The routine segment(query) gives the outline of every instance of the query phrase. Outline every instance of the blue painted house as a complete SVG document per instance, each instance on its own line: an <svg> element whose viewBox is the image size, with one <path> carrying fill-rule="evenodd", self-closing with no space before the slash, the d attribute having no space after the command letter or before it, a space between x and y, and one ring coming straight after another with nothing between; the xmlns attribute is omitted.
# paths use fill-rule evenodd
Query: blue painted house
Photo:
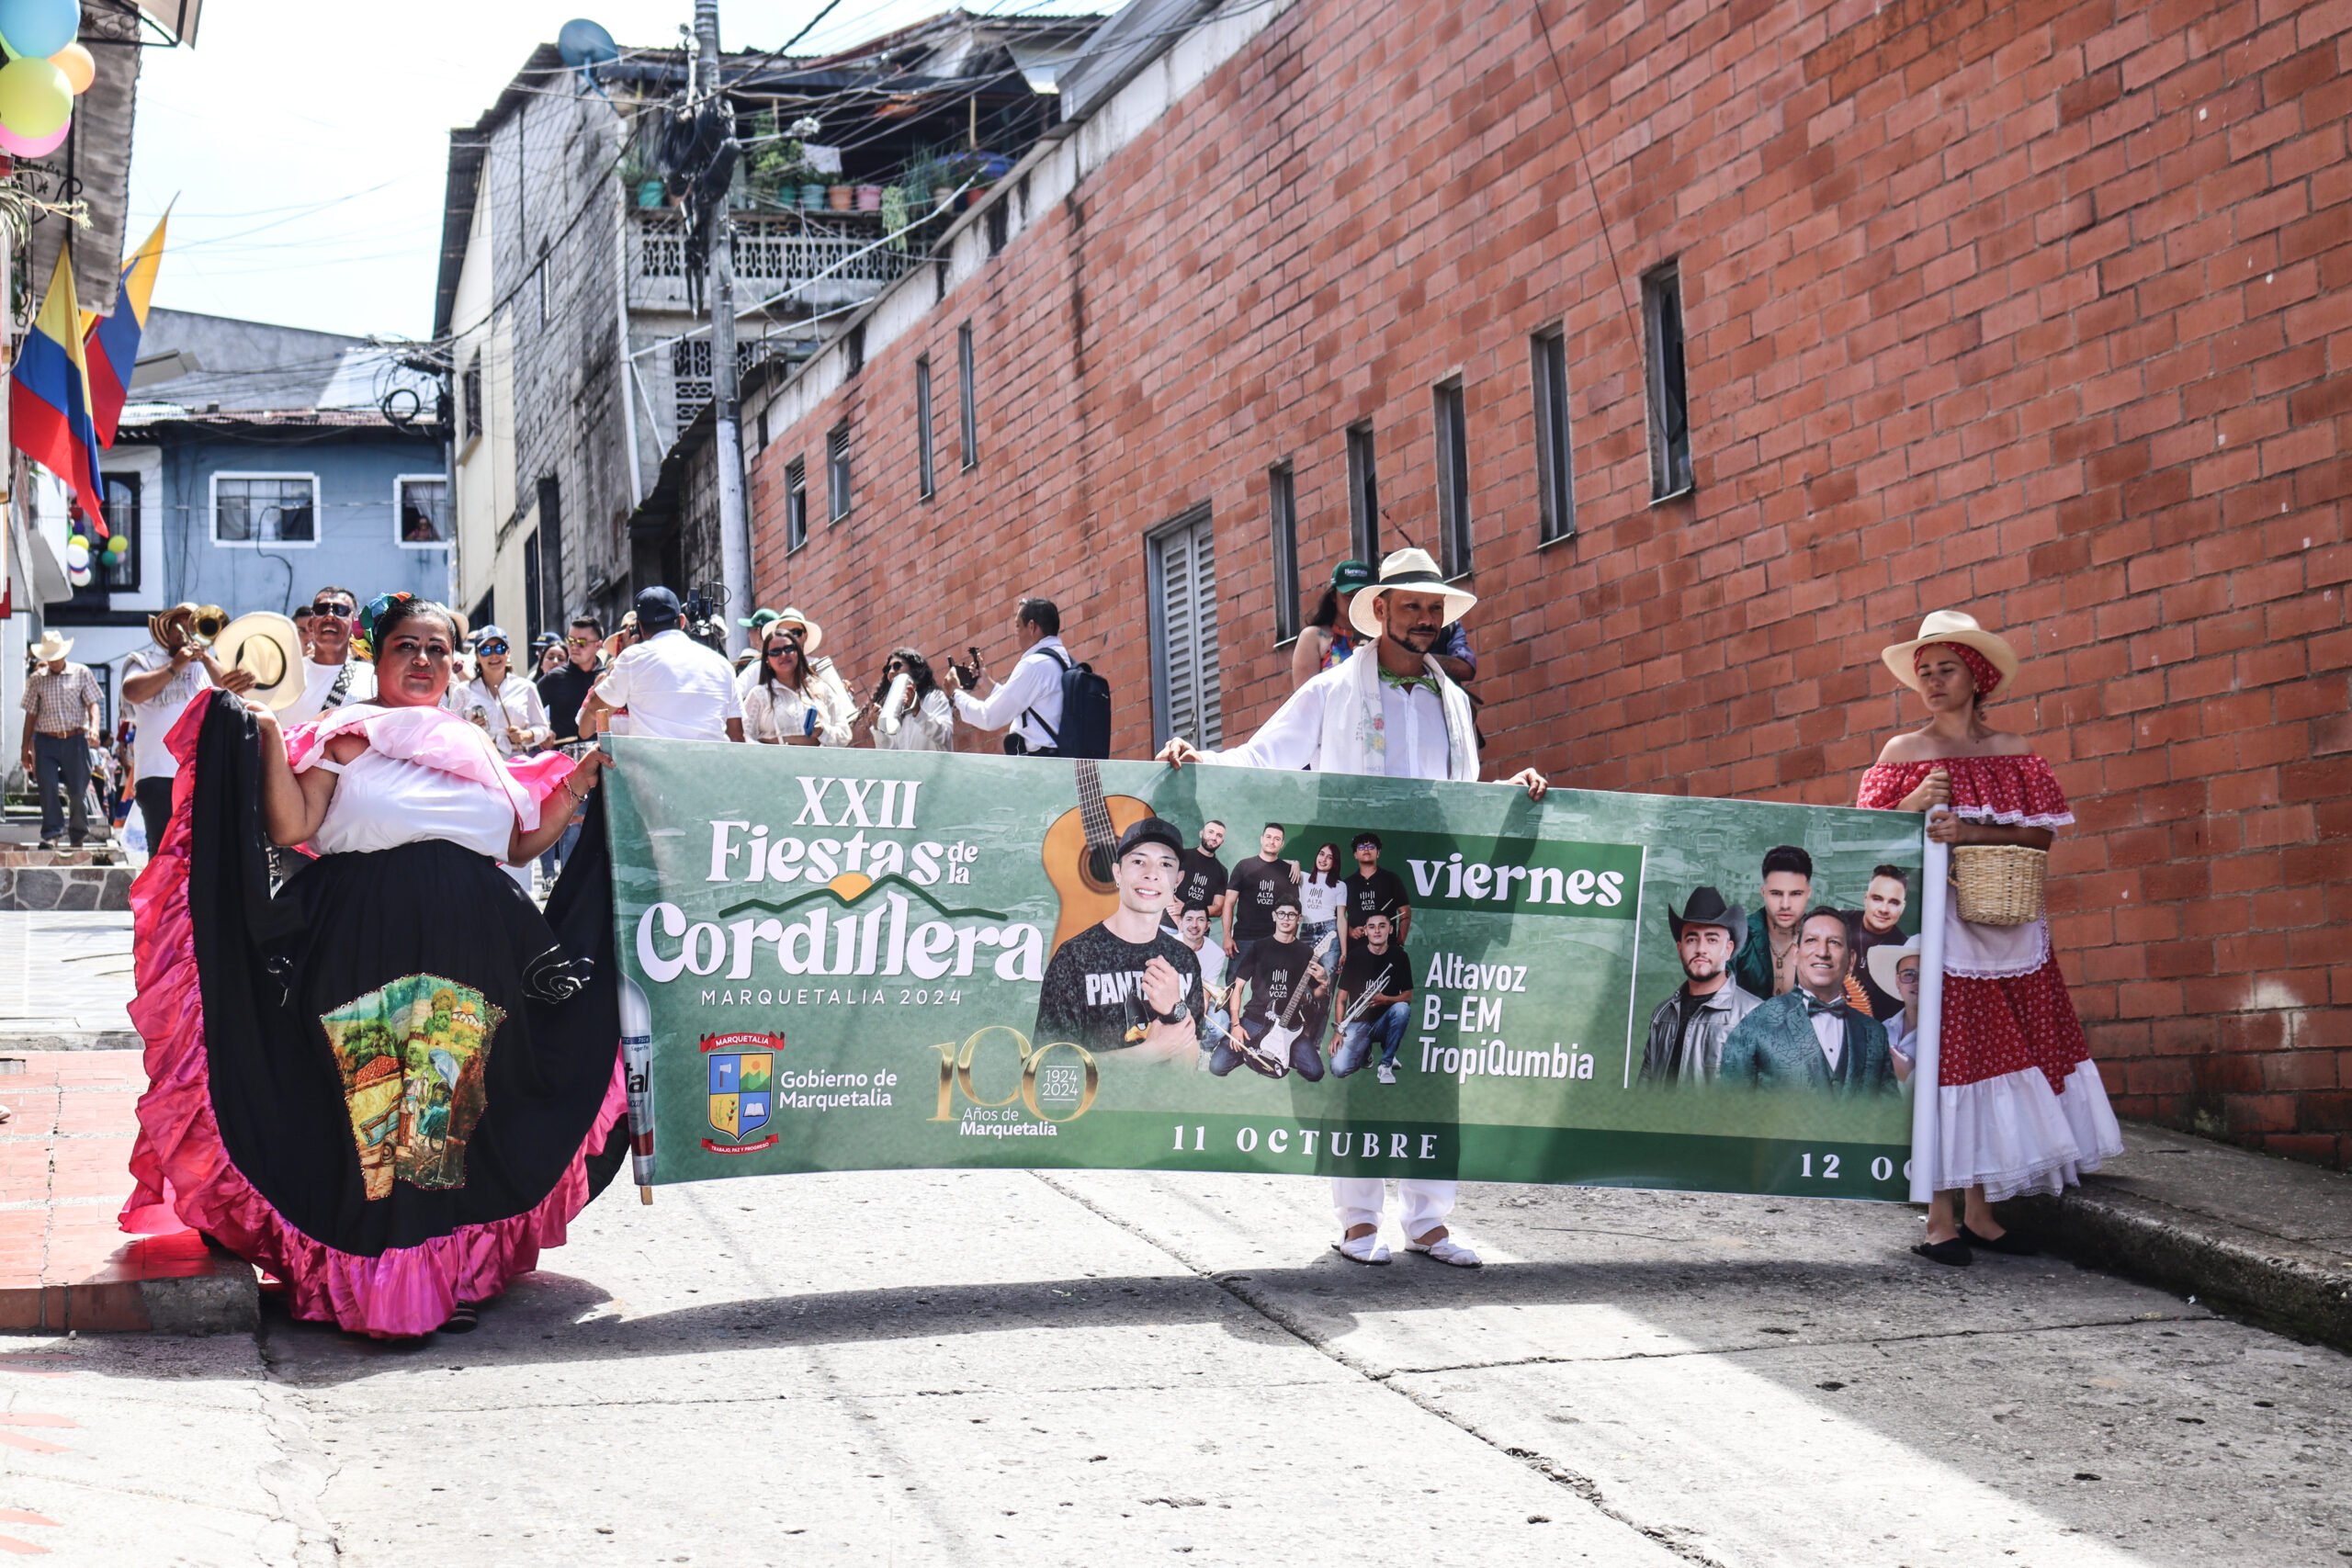
<svg viewBox="0 0 2352 1568"><path fill-rule="evenodd" d="M450 516L443 431L435 381L401 365L396 355L364 339L167 310L153 311L116 445L105 454L106 507L111 527L131 539L124 556L102 558L90 584L44 604L43 621L76 641L74 657L96 671L118 705L123 657L148 644L147 616L180 602L220 604L232 615L257 608L289 613L325 583L351 587L361 598L401 589L445 600L450 590Z"/></svg>

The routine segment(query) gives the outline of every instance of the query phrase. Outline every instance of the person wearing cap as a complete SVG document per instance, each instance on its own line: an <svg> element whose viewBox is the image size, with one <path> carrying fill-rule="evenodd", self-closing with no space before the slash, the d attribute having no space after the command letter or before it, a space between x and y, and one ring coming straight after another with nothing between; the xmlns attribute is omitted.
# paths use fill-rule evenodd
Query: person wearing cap
<svg viewBox="0 0 2352 1568"><path fill-rule="evenodd" d="M745 741L743 707L727 657L688 637L681 626L683 609L674 592L656 585L638 594L633 611L637 638L622 650L582 702L578 728L582 739L592 739L608 727L614 716L626 711L631 736L682 739Z"/></svg>
<svg viewBox="0 0 2352 1568"><path fill-rule="evenodd" d="M562 638L553 632L541 632L532 642L529 677L535 683L541 677L560 668L564 661Z"/></svg>
<svg viewBox="0 0 2352 1568"><path fill-rule="evenodd" d="M1240 1034L1253 1044L1264 1039L1301 991L1306 998L1292 1023L1299 1032L1287 1049L1287 1064L1305 1082L1319 1082L1327 1070L1318 1047L1328 1018L1332 970L1337 961L1336 936L1321 951L1300 940L1302 908L1295 883L1286 883L1274 896L1271 935L1253 942L1233 959L1227 1001ZM1231 1039L1217 1043L1208 1063L1210 1073L1222 1077L1249 1058Z"/></svg>
<svg viewBox="0 0 2352 1568"><path fill-rule="evenodd" d="M1112 873L1119 904L1108 918L1069 938L1051 955L1041 985L1033 1041L1040 1045L1069 1041L1091 1052L1134 1051L1139 1059L1191 1061L1196 1055L1205 1009L1198 957L1178 934L1161 926L1168 898L1178 879L1183 840L1178 828L1162 818L1148 816L1129 826L1116 846Z"/></svg>
<svg viewBox="0 0 2352 1568"><path fill-rule="evenodd" d="M88 667L67 659L74 642L49 629L31 651L39 667L28 676L21 706L25 716L21 760L28 779L37 779L41 809L40 849L55 848L60 833L70 831L70 846L82 847L88 833L88 790L93 750L103 744L102 692Z"/></svg>
<svg viewBox="0 0 2352 1568"><path fill-rule="evenodd" d="M1349 608L1350 625L1370 644L1368 659L1353 657L1317 674L1297 689L1248 742L1227 750L1203 752L1181 738L1171 739L1159 755L1172 767L1193 761L1424 779L1478 780L1480 768L1477 737L1467 696L1431 655L1445 632L1476 604L1475 595L1446 581L1427 552L1408 547L1386 557L1374 581L1356 593ZM1478 1255L1452 1235L1445 1223L1458 1193L1452 1180L1408 1179L1400 1183L1407 1238L1412 1250L1455 1266L1476 1267ZM1386 1263L1390 1255L1378 1237L1384 1196L1379 1178L1335 1179L1334 1201L1343 1226L1341 1255L1363 1264ZM1543 774L1528 767L1508 780L1540 802L1549 786Z"/></svg>
<svg viewBox="0 0 2352 1568"><path fill-rule="evenodd" d="M475 671L470 679L452 682L442 705L486 731L502 760L510 760L546 743L553 736L537 687L512 669L510 639L501 627L488 624L476 634L473 649Z"/></svg>
<svg viewBox="0 0 2352 1568"><path fill-rule="evenodd" d="M1686 980L1654 1010L1638 1077L1644 1084L1668 1086L1713 1083L1719 1073L1724 1040L1763 1000L1739 985L1733 976L1733 965L1749 929L1742 908L1727 904L1717 887L1695 886L1679 914L1669 903L1666 916Z"/></svg>
<svg viewBox="0 0 2352 1568"><path fill-rule="evenodd" d="M1896 999L1896 1006L1883 1020L1897 1077L1907 1082L1917 1055L1917 1021L1923 956L1920 939L1915 936L1899 945L1881 944L1871 949L1865 961L1875 987Z"/></svg>
<svg viewBox="0 0 2352 1568"><path fill-rule="evenodd" d="M2052 948L2046 916L2015 927L1982 925L1962 919L1955 898L1946 904L1936 1091L1940 1126L1925 1241L1912 1250L1935 1263L1967 1264L1975 1247L2005 1253L2030 1249L1995 1219L1990 1204L2022 1193L2056 1193L2122 1150L2120 1130ZM1917 637L1883 649L1883 665L1926 706L1928 722L1890 739L1858 787L1859 807L1928 813L1928 838L1952 846L2016 845L2045 851L2073 817L2055 775L2027 739L1991 725L1985 705L2012 688L2021 664L2010 644L1961 611L1937 611L1925 617Z"/></svg>
<svg viewBox="0 0 2352 1568"><path fill-rule="evenodd" d="M1007 729L1002 748L1009 755L1058 755L1056 739L1063 722L1062 677L1072 662L1059 634L1061 621L1057 607L1049 600L1030 596L1017 604L1013 630L1028 645L1006 680L999 684L983 670L976 652L968 672L949 659L950 676L956 688L951 694L956 714L967 726L983 730Z"/></svg>

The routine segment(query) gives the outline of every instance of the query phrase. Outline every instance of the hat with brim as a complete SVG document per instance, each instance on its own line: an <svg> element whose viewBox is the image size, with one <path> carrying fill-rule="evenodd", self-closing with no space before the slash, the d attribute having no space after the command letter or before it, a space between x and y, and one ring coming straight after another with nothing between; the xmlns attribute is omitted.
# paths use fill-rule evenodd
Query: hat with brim
<svg viewBox="0 0 2352 1568"><path fill-rule="evenodd" d="M1349 607L1349 619L1354 630L1365 637L1377 637L1380 626L1374 611L1377 600L1384 594L1394 592L1442 593L1445 603L1443 624L1451 626L1477 603L1475 594L1446 583L1434 560L1422 549L1408 547L1393 552L1383 560L1376 580L1356 592Z"/></svg>
<svg viewBox="0 0 2352 1568"><path fill-rule="evenodd" d="M1123 860L1131 852L1148 844L1159 844L1181 859L1185 846L1182 833L1172 823L1155 816L1141 818L1128 827L1117 844L1114 859Z"/></svg>
<svg viewBox="0 0 2352 1568"><path fill-rule="evenodd" d="M798 626L803 651L814 656L822 641L822 629L819 624L793 606L789 606L776 615L773 624Z"/></svg>
<svg viewBox="0 0 2352 1568"><path fill-rule="evenodd" d="M2000 688L2007 689L2014 682L2020 662L2013 648L1998 635L1984 629L1972 615L1957 611L1940 610L1925 616L1917 638L1883 649L1882 659L1901 683L1917 692L1924 688L1914 664L1918 649L1934 643L1954 643L1973 649L1987 660L2000 675Z"/></svg>
<svg viewBox="0 0 2352 1568"><path fill-rule="evenodd" d="M214 660L226 670L243 670L254 676L254 683L249 694L274 710L288 706L302 694L308 682L298 634L290 618L274 612L251 612L230 622L215 638L211 649Z"/></svg>
<svg viewBox="0 0 2352 1568"><path fill-rule="evenodd" d="M47 662L65 659L74 645L73 639L65 637L52 630L45 633L32 649L33 658Z"/></svg>
<svg viewBox="0 0 2352 1568"><path fill-rule="evenodd" d="M1671 934L1678 943L1685 927L1695 925L1722 929L1730 935L1735 955L1743 945L1747 934L1747 919L1742 907L1727 904L1718 888L1702 885L1693 889L1680 913L1668 905L1668 918Z"/></svg>
<svg viewBox="0 0 2352 1568"><path fill-rule="evenodd" d="M1890 996L1900 996L1897 970L1904 958L1920 958L1922 952L1920 938L1914 936L1902 944L1882 943L1870 949L1865 958L1870 978L1880 989Z"/></svg>

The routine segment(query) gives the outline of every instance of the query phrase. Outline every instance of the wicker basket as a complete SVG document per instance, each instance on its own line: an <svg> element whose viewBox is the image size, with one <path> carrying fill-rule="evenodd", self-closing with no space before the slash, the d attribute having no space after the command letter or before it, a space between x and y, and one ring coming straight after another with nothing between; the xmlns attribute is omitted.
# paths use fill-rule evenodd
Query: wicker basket
<svg viewBox="0 0 2352 1568"><path fill-rule="evenodd" d="M1951 852L1952 878L1956 890L1958 912L1964 921L2006 928L2028 924L2043 915L2046 851L2011 845L1956 846Z"/></svg>

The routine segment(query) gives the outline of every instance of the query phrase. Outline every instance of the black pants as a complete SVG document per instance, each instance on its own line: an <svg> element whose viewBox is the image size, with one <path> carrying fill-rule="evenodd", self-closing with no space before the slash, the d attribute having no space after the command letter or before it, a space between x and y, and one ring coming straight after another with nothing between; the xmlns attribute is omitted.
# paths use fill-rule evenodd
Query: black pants
<svg viewBox="0 0 2352 1568"><path fill-rule="evenodd" d="M134 788L134 802L141 814L146 836L147 852L152 857L157 853L172 814L175 779L165 777L149 777L137 780Z"/></svg>

